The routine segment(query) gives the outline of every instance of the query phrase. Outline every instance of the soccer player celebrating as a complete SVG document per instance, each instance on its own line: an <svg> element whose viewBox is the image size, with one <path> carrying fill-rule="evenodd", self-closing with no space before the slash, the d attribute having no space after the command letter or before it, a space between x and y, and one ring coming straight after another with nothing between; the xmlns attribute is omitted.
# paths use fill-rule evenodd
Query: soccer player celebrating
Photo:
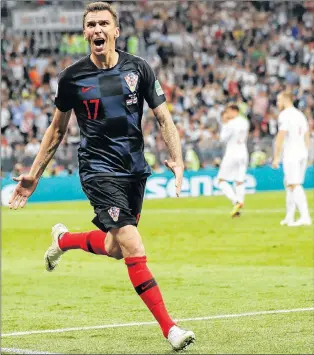
<svg viewBox="0 0 314 355"><path fill-rule="evenodd" d="M240 216L240 210L244 205L245 188L244 184L248 163L247 139L249 128L249 124L247 120L239 114L239 107L234 104L230 104L222 114L222 127L220 135L220 140L226 143L226 150L219 169L218 175L219 187L223 193L232 203L234 207L231 213L232 217ZM235 182L236 184L235 191L229 182Z"/></svg>
<svg viewBox="0 0 314 355"><path fill-rule="evenodd" d="M130 279L136 291L158 322L164 335L175 350L182 350L196 339L194 333L178 327L167 312L158 284L147 266L146 252L140 235L137 228L141 211L146 181L151 172L144 158L141 124L144 98L158 120L163 138L168 148L171 161L165 161L166 166L175 174L177 197L180 194L183 174L183 164L180 139L166 104L163 91L152 69L144 59L116 49L116 40L120 34L118 15L114 7L107 3L96 2L88 5L83 16L83 33L90 46L91 54L81 59L61 72L55 100L56 109L53 120L43 138L39 152L34 161L28 175L22 175L14 179L18 183L10 201L10 207L16 209L25 205L28 199L34 191L43 172L56 151L66 131L72 109L74 109L80 129L81 141L78 151L80 180L84 191L94 209L96 215L92 222L100 229L81 233L71 233L61 222L52 227L52 244L44 254L45 266L48 271L53 271L66 251L73 249L81 249L94 254L100 254L118 259L124 258Z"/></svg>
<svg viewBox="0 0 314 355"><path fill-rule="evenodd" d="M277 96L277 105L280 112L278 119L278 131L275 142L275 148L273 162L273 168L277 169L281 158L281 153L283 153L282 157L284 174L284 182L286 190L286 217L279 223L282 225L294 226L311 225L312 223L309 213L307 199L304 190L302 186L306 170L310 140L308 123L306 118L303 113L294 107L292 94L284 91ZM294 218L296 207L300 213L300 218L294 222Z"/></svg>

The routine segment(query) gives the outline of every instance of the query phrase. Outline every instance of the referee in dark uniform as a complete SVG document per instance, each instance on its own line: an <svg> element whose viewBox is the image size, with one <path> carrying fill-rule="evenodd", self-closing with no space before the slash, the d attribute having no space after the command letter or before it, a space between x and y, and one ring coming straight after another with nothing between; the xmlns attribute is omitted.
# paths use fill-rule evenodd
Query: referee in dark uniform
<svg viewBox="0 0 314 355"><path fill-rule="evenodd" d="M164 335L175 350L184 349L196 339L194 333L178 327L167 312L158 284L147 266L145 249L137 227L141 211L147 177L152 173L144 157L144 143L141 127L144 99L153 111L159 123L163 138L167 146L171 160L164 163L175 174L177 196L180 193L183 173L183 164L180 139L166 104L163 91L152 69L144 59L116 49L115 43L120 34L118 14L109 3L97 2L87 6L83 16L83 25L84 37L90 43L91 54L81 59L61 72L55 99L56 111L52 122L43 138L40 149L28 175L22 175L14 179L19 182L10 201L10 207L14 209L24 206L36 187L41 176L64 136L72 110L74 110L80 128L81 140L78 152L80 178L83 190L94 209L95 215L93 222L99 229L80 233L70 233L64 225L59 223L52 227L52 244L45 253L45 266L48 271L53 271L58 264L63 253L72 249L81 249L94 254L100 254L118 259L124 258L130 279L136 291L157 320Z"/></svg>

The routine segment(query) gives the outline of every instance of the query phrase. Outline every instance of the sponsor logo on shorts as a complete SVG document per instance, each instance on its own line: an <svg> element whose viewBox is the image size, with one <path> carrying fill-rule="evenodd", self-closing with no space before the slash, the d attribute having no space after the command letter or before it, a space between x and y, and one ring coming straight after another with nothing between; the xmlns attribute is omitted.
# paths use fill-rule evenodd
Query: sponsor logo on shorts
<svg viewBox="0 0 314 355"><path fill-rule="evenodd" d="M116 222L117 222L119 217L120 209L120 208L115 207L111 207L108 211L108 213L115 223Z"/></svg>

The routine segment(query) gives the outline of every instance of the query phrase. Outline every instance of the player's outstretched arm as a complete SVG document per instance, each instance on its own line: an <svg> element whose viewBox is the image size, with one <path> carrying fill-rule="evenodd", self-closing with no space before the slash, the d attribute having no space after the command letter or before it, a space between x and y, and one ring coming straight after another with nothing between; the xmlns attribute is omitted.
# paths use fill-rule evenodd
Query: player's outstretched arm
<svg viewBox="0 0 314 355"><path fill-rule="evenodd" d="M272 165L274 169L277 169L279 166L280 156L282 151L284 140L286 133L286 131L282 130L280 130L277 135L275 140L274 155L273 161Z"/></svg>
<svg viewBox="0 0 314 355"><path fill-rule="evenodd" d="M166 103L164 102L153 110L154 114L157 119L160 126L161 133L167 147L171 160L172 161L165 161L165 165L175 174L176 195L179 196L181 191L183 175L184 167L182 156L182 151L180 138L176 127L173 121L170 113Z"/></svg>
<svg viewBox="0 0 314 355"><path fill-rule="evenodd" d="M28 199L36 189L38 182L47 165L55 153L66 132L71 113L71 111L63 112L57 109L56 109L52 123L48 128L42 140L39 151L28 174L13 178L13 180L18 182L9 202L9 207L14 209L23 208L25 205Z"/></svg>

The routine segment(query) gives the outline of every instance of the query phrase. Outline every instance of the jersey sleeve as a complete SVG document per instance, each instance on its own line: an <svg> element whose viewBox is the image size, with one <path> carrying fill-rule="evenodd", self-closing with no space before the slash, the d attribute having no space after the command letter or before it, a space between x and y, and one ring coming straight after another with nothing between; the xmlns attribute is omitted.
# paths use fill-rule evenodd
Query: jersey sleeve
<svg viewBox="0 0 314 355"><path fill-rule="evenodd" d="M66 112L72 109L74 105L73 106L73 101L71 93L71 88L69 80L66 76L65 72L61 72L59 76L58 84L55 97L55 102L54 100L55 105L60 111L65 112Z"/></svg>
<svg viewBox="0 0 314 355"><path fill-rule="evenodd" d="M153 70L144 59L141 63L142 80L141 81L141 91L147 103L152 110L157 107L161 104L165 102L166 100L164 93L158 80L157 79Z"/></svg>
<svg viewBox="0 0 314 355"><path fill-rule="evenodd" d="M224 143L225 142L227 142L230 138L232 134L232 128L230 124L231 123L226 123L222 125L220 135L220 141Z"/></svg>
<svg viewBox="0 0 314 355"><path fill-rule="evenodd" d="M250 124L248 120L246 118L245 124L245 128L247 133L249 133L250 129Z"/></svg>
<svg viewBox="0 0 314 355"><path fill-rule="evenodd" d="M282 113L281 112L278 118L278 131L287 131L288 129L288 121L287 116Z"/></svg>

